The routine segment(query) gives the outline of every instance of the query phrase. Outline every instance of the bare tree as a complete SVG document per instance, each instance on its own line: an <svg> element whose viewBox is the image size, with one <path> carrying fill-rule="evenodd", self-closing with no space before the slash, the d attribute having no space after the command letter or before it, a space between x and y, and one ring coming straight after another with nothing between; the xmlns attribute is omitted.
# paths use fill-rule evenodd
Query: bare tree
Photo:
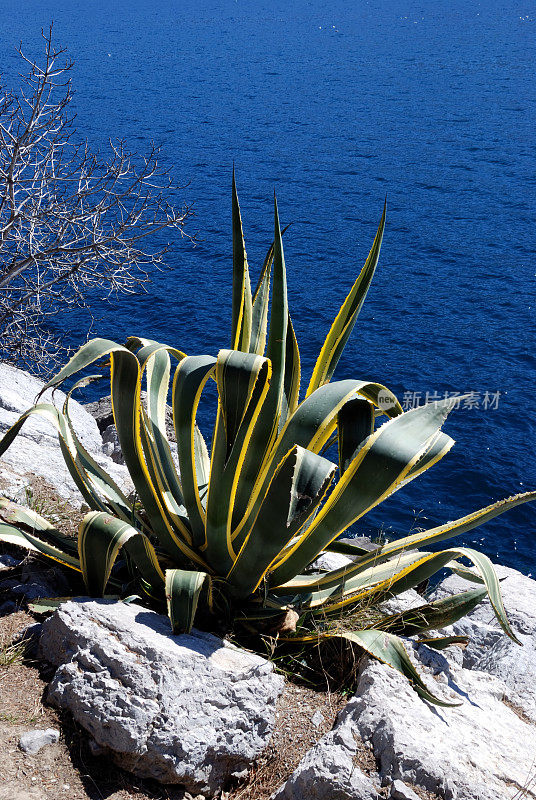
<svg viewBox="0 0 536 800"><path fill-rule="evenodd" d="M123 142L112 143L105 157L92 152L86 143L75 142L74 116L68 112L72 97L70 71L74 63L65 59L65 50L54 48L51 30L43 35L45 50L42 65L26 57L21 47L17 50L28 67L18 91L0 89L0 357L33 368L51 364L61 350L60 342L51 334L48 326L51 318L76 306L90 310L91 300L134 291L145 283L151 270L160 265L170 245L157 245L154 236L163 229L174 229L184 235L184 223L191 210L185 206L178 211L166 199L166 195L178 189L159 165L159 149L153 145L142 158L135 159Z"/></svg>

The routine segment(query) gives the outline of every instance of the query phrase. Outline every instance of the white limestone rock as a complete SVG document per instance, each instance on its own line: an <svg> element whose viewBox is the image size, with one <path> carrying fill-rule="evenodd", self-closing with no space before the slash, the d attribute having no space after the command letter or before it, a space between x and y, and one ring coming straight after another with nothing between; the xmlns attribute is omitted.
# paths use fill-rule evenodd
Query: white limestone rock
<svg viewBox="0 0 536 800"><path fill-rule="evenodd" d="M445 656L421 646L419 650L420 672L429 671L428 684L435 692L450 700L457 698L463 704L452 708L441 708L422 701L405 679L393 669L370 660L361 674L356 697L346 706L346 713L351 717L353 728L364 740L372 743L382 779L397 780L435 794L445 800L512 800L532 774L536 749L536 727L518 716L504 701L505 685L501 680L484 672L465 669L449 662Z"/></svg>
<svg viewBox="0 0 536 800"><path fill-rule="evenodd" d="M346 567L353 564L353 560L346 555L334 552L327 552L323 551L318 556L307 568L306 572L326 572Z"/></svg>
<svg viewBox="0 0 536 800"><path fill-rule="evenodd" d="M312 716L311 720L313 724L316 727L320 727L324 724L325 720L324 716L321 710L317 709Z"/></svg>
<svg viewBox="0 0 536 800"><path fill-rule="evenodd" d="M521 647L508 638L499 625L490 603L487 599L480 604L466 617L448 628L446 632L469 636L471 641L463 653L463 667L486 671L502 679L506 685L506 698L520 709L536 724L536 581L511 568L495 564L495 569L501 581L501 590L506 611L513 630L524 646ZM436 588L430 599L437 599L466 590L472 585L456 575L451 575Z"/></svg>
<svg viewBox="0 0 536 800"><path fill-rule="evenodd" d="M60 450L57 433L51 424L38 416L33 416L24 423L19 434L0 460L0 480L3 493L7 493L19 500L24 500L24 488L29 484L31 477L40 477L64 499L80 506L82 499L69 474ZM42 381L13 366L0 363L0 437L17 421L21 414L30 408L44 385ZM104 454L101 436L96 422L83 406L72 399L69 406L74 428L80 441L95 459L125 491L130 492L132 487L126 468L115 463ZM53 402L61 409L66 396L60 391L47 390L39 400L43 402Z"/></svg>
<svg viewBox="0 0 536 800"><path fill-rule="evenodd" d="M118 435L114 424L110 424L102 433L103 452L112 459L114 463L123 464L124 460Z"/></svg>
<svg viewBox="0 0 536 800"><path fill-rule="evenodd" d="M343 568L347 566L353 565L357 557L335 552L322 551L315 560L308 565L306 572L321 572L334 570ZM351 544L360 547L365 550L370 551L376 549L376 545L367 537L361 537L349 538L345 537L338 540L342 543Z"/></svg>
<svg viewBox="0 0 536 800"><path fill-rule="evenodd" d="M397 595L382 603L381 608L384 613L388 615L397 614L426 604L427 600L421 595L414 590L410 589Z"/></svg>
<svg viewBox="0 0 536 800"><path fill-rule="evenodd" d="M391 784L390 800L421 800L414 790L409 786L400 780L396 780Z"/></svg>
<svg viewBox="0 0 536 800"><path fill-rule="evenodd" d="M40 644L40 655L59 667L50 685L49 699L58 706L69 709L75 718L91 735L99 747L108 752L120 766L142 777L152 777L164 783L181 784L192 793L215 793L230 777L243 774L268 743L274 725L276 702L285 682L273 670L272 664L261 657L239 649L212 635L194 631L190 635L172 636L167 618L135 605L102 601L67 602L44 624Z"/></svg>

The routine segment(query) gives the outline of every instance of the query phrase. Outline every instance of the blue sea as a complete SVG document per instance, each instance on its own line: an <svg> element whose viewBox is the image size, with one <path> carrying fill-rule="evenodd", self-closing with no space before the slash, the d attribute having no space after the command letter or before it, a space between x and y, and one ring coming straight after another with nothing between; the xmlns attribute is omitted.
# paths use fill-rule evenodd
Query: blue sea
<svg viewBox="0 0 536 800"><path fill-rule="evenodd" d="M190 353L214 352L229 345L231 254L231 170L235 163L250 265L255 276L272 236L272 196L276 188L282 224L293 223L285 238L291 310L301 348L305 381L331 322L368 253L387 193L388 215L380 266L336 376L372 379L386 384L408 405L440 394L473 392L473 402L453 412L444 428L458 443L441 463L376 509L357 525L358 532L394 536L450 520L508 495L536 487L535 442L536 375L535 320L536 305L534 79L535 5L524 1L394 0L363 1L165 0L83 0L1 0L0 47L5 81L15 81L20 65L14 49L21 39L29 55L39 54L39 30L54 21L55 38L76 62L73 75L78 132L96 148L105 148L108 137L122 137L139 153L153 140L163 146L163 161L183 188L178 200L195 204L188 231L199 235L197 247L177 237L165 272L154 275L148 294L99 305L96 334L120 340L133 333L171 343ZM459 539L510 566L536 575L536 506L529 503ZM66 341L79 344L87 334L87 320L73 317L64 319Z"/></svg>

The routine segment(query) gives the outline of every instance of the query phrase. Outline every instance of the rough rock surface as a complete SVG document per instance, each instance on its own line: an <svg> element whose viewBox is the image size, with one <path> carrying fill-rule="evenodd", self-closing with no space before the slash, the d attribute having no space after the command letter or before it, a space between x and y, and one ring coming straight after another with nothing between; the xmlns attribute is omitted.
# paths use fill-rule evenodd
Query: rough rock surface
<svg viewBox="0 0 536 800"><path fill-rule="evenodd" d="M322 551L314 561L309 564L306 571L309 572L319 572L336 570L347 566L353 564L353 560L342 554Z"/></svg>
<svg viewBox="0 0 536 800"><path fill-rule="evenodd" d="M103 451L107 455L116 463L120 464L124 463L122 452L114 422L112 408L111 397L108 395L92 403L86 404L85 408L95 420L101 433L103 442ZM173 424L173 414L171 406L166 406L166 430L168 438L170 442L175 442L176 440ZM143 403L146 397L146 393L142 391L141 397Z"/></svg>
<svg viewBox="0 0 536 800"><path fill-rule="evenodd" d="M421 800L413 789L403 782L399 780L396 780L392 783L391 788L390 797L394 800Z"/></svg>
<svg viewBox="0 0 536 800"><path fill-rule="evenodd" d="M500 677L506 685L506 698L521 709L536 724L536 582L516 570L499 565L494 566L501 581L501 590L505 607L513 630L524 646L519 646L506 636L500 627L488 600L481 603L465 618L446 630L470 637L470 642L463 654L463 666L484 671ZM432 600L466 590L471 584L455 575L451 575L436 588Z"/></svg>
<svg viewBox="0 0 536 800"><path fill-rule="evenodd" d="M16 570L16 577L12 577L12 573L8 570L0 580L0 596L6 596L18 602L23 600L30 601L44 597L66 596L72 593L71 587L67 578L58 570L54 567L48 567L42 562L36 561L24 562L22 570Z"/></svg>
<svg viewBox="0 0 536 800"><path fill-rule="evenodd" d="M416 608L425 604L428 601L421 595L413 589L411 589L397 595L382 603L381 608L383 612L388 615L397 614L410 609Z"/></svg>
<svg viewBox="0 0 536 800"><path fill-rule="evenodd" d="M83 405L86 410L95 420L101 433L107 428L114 423L111 399L111 395L103 397L94 402Z"/></svg>
<svg viewBox="0 0 536 800"><path fill-rule="evenodd" d="M536 727L523 719L504 703L505 685L500 679L480 671L464 669L448 662L445 656L423 647L419 647L420 662L429 667L434 680L428 679L428 684L448 698L462 700L462 705L452 708L439 708L422 701L403 678L391 668L369 661L360 678L357 695L347 706L355 727L364 740L372 742L375 757L380 762L380 773L383 779L399 780L424 789L448 800L511 800L532 776L536 746ZM536 793L528 791L527 797L536 797Z"/></svg>
<svg viewBox="0 0 536 800"><path fill-rule="evenodd" d="M361 673L356 695L343 710L333 731L325 736L305 757L291 777L275 796L279 800L329 800L368 800L383 797L435 797L447 800L513 800L534 775L534 758L536 751L536 727L504 703L505 685L500 679L481 671L469 670L449 662L445 656L422 646L412 656L433 691L446 699L462 701L462 705L452 708L441 708L422 701L409 684L398 672L373 660L366 661ZM366 775L354 764L359 739L371 745L378 770ZM526 798L536 798L534 787L528 789ZM378 794L379 785L386 787Z"/></svg>
<svg viewBox="0 0 536 800"><path fill-rule="evenodd" d="M232 776L241 775L269 742L274 722L276 702L284 683L282 677L274 674L272 665L261 657L238 649L211 635L193 631L191 635L172 636L167 618L138 606L104 601L67 602L44 624L40 644L41 656L59 667L50 685L49 699L60 707L69 708L74 717L91 735L99 747L108 751L121 766L143 777L152 777L164 783L183 784L189 792L214 793Z"/></svg>
<svg viewBox="0 0 536 800"><path fill-rule="evenodd" d="M80 506L82 499L69 474L60 450L57 433L50 423L34 415L25 422L20 432L0 461L0 475L3 493L8 493L16 499L24 499L22 493L32 477L40 477L63 498ZM21 414L30 408L44 385L42 381L10 365L0 363L0 436L15 423ZM103 453L101 437L96 422L83 406L73 400L70 404L70 411L75 431L84 446L122 488L130 492L131 486L126 469L116 464ZM61 408L66 396L57 390L53 395L56 406ZM41 402L51 402L53 396L50 389L41 398Z"/></svg>
<svg viewBox="0 0 536 800"><path fill-rule="evenodd" d="M105 429L102 433L103 448L103 452L111 458L115 463L122 464L124 463L124 459L119 439L115 425L112 424Z"/></svg>

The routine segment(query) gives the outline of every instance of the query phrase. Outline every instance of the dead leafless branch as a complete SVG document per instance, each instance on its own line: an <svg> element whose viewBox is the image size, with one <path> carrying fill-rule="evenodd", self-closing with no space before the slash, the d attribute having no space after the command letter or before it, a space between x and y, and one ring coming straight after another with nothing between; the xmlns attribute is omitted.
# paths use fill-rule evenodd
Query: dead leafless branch
<svg viewBox="0 0 536 800"><path fill-rule="evenodd" d="M184 223L191 210L187 207L176 209L166 198L179 189L159 165L160 149L153 145L141 158L136 158L122 141L111 142L106 156L94 154L86 143L77 141L73 116L68 112L72 96L70 73L74 64L65 58L65 51L54 47L51 30L43 35L45 56L39 64L18 50L27 70L17 91L0 87L0 357L35 368L51 362L60 350L60 343L49 331L50 319L76 306L90 310L90 297L106 298L141 288L152 270L161 266L170 244L160 244L159 231L174 230L185 236Z"/></svg>

